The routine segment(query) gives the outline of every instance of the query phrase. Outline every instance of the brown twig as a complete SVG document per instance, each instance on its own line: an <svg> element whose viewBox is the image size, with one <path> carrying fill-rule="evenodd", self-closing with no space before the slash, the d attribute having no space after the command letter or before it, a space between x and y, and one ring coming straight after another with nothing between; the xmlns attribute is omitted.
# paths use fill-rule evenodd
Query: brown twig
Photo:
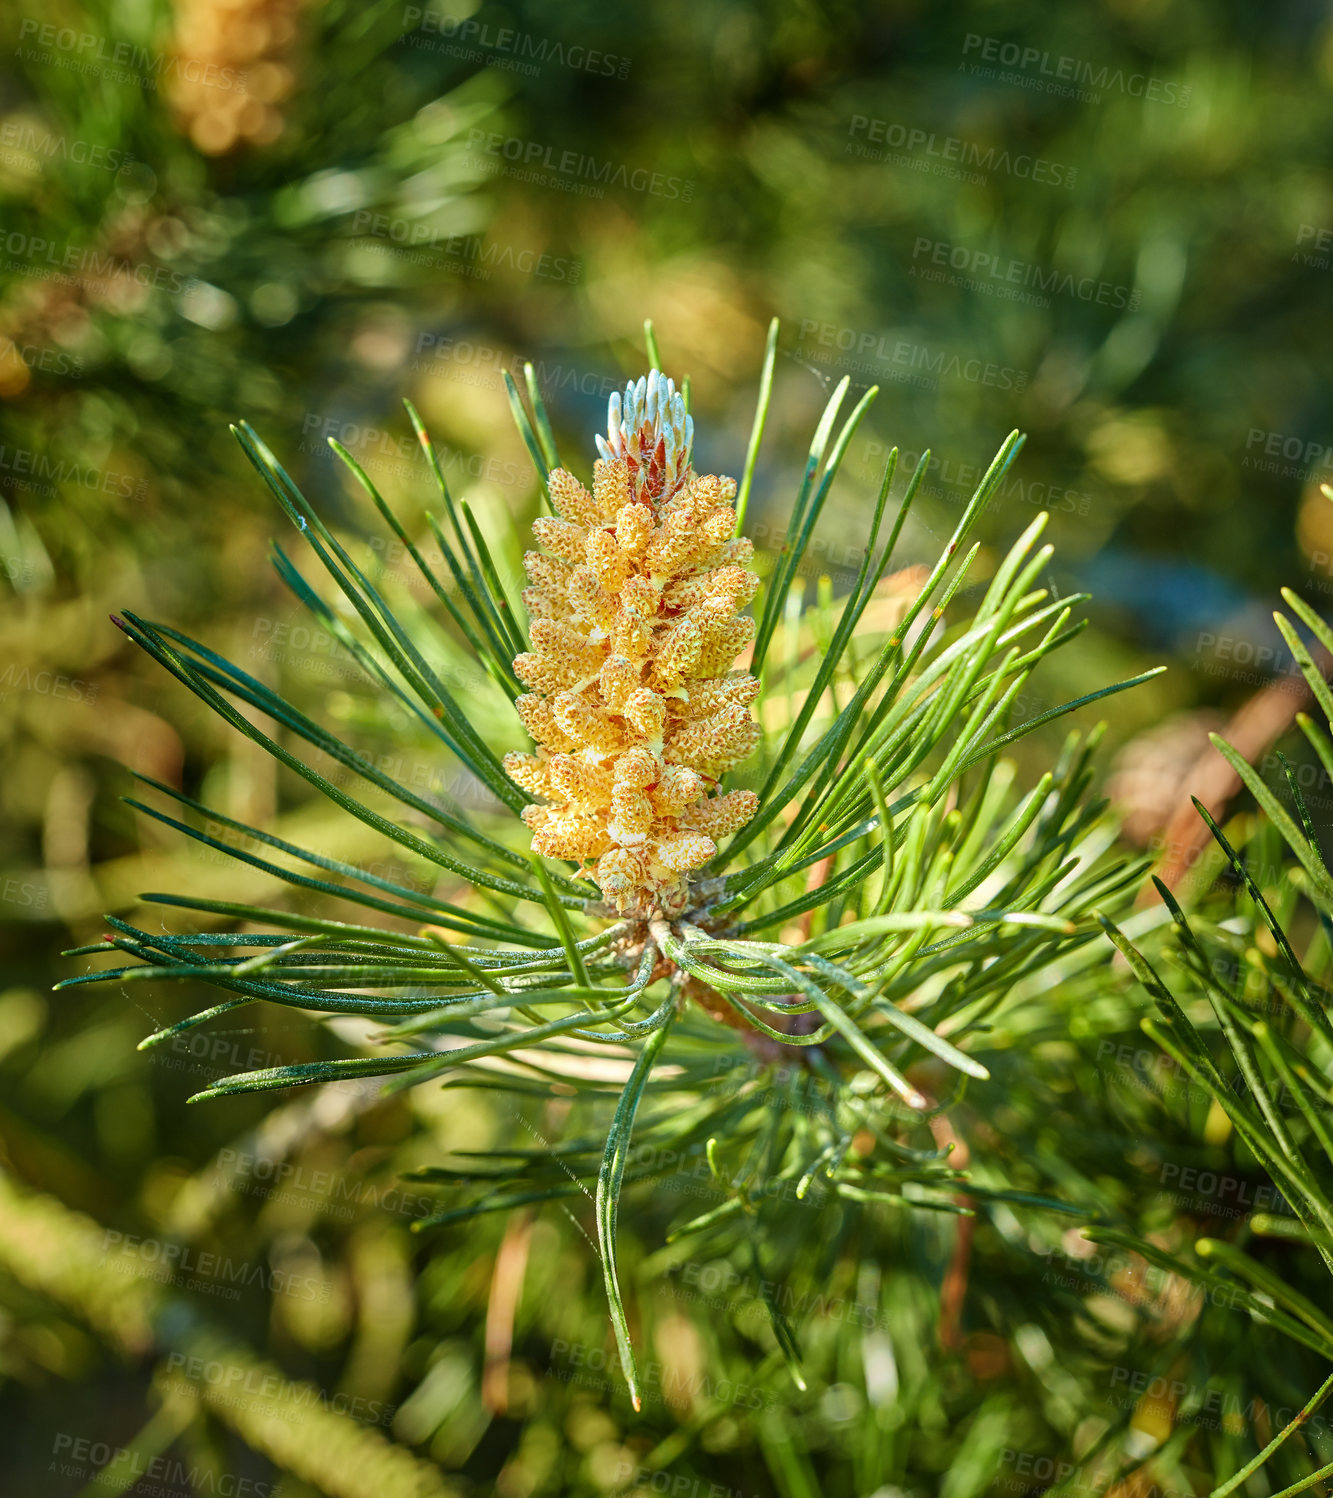
<svg viewBox="0 0 1333 1498"><path fill-rule="evenodd" d="M941 1348L948 1353L962 1348L961 1324L962 1312L968 1286L971 1249L975 1226L975 1217L958 1217L954 1250L948 1267L941 1283L939 1334ZM942 1148L952 1146L950 1161L957 1169L966 1169L970 1159L970 1152L966 1143L957 1133L945 1113L935 1113L930 1120L930 1128L937 1145ZM958 1195L953 1198L958 1205L970 1205L968 1197Z"/></svg>
<svg viewBox="0 0 1333 1498"><path fill-rule="evenodd" d="M483 1404L495 1415L507 1413L514 1324L527 1266L532 1224L530 1213L518 1212L510 1217L495 1260L488 1301L484 1335L485 1359L481 1391Z"/></svg>
<svg viewBox="0 0 1333 1498"><path fill-rule="evenodd" d="M1189 797L1197 798L1219 823L1242 784L1239 775L1211 744L1198 757L1181 782L1187 795L1162 832L1162 862L1157 875L1173 891L1189 874L1209 840L1209 831ZM1285 676L1272 681L1248 699L1228 723L1221 736L1248 762L1253 764L1282 736L1313 697L1304 676ZM1327 676L1333 661L1325 651L1317 649L1311 653L1322 675Z"/></svg>

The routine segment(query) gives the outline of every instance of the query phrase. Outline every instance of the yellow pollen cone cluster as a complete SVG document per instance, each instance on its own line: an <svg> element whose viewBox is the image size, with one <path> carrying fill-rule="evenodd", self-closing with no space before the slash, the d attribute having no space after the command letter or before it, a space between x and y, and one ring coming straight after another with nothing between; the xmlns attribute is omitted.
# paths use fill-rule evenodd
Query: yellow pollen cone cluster
<svg viewBox="0 0 1333 1498"><path fill-rule="evenodd" d="M170 84L171 102L180 127L203 153L221 156L248 144L269 145L281 135L284 125L282 105L297 84L293 58L303 0L175 0L175 61Z"/></svg>
<svg viewBox="0 0 1333 1498"><path fill-rule="evenodd" d="M539 519L532 529L543 551L526 554L531 649L513 662L518 677L530 690L515 703L537 752L506 756L506 771L535 801L523 811L537 854L589 864L602 894L622 913L677 915L688 905L688 875L713 856L718 842L754 817L759 800L751 790L716 791L721 775L754 752L761 732L750 711L759 687L753 675L730 668L754 635L754 620L740 615L757 590L751 542L735 538L734 481L692 473L692 423L671 383L655 371L611 400L609 436L601 440L591 493L564 469L548 478L555 517Z"/></svg>

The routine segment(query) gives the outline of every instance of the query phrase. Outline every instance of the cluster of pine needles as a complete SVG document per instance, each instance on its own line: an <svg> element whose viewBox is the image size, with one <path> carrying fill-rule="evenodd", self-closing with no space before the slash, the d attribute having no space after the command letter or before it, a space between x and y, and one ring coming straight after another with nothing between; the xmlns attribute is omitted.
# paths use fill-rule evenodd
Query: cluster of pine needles
<svg viewBox="0 0 1333 1498"><path fill-rule="evenodd" d="M331 444L418 572L415 589L394 581L338 536L248 424L233 429L242 448L334 588L324 597L279 545L273 563L295 597L373 684L403 734L475 786L472 808L414 789L249 672L176 629L126 613L117 624L209 708L431 878L395 880L249 826L164 783L136 808L200 844L285 883L292 898L271 908L171 892L143 897L186 914L185 930L153 933L113 917L106 945L131 960L68 981L205 983L223 997L142 1042L150 1048L257 1001L377 1025L365 1055L258 1070L215 1082L200 1099L371 1076L393 1090L431 1082L497 1088L516 1098L575 1100L563 1137L419 1173L447 1192L426 1228L558 1199L592 1195L607 1300L631 1399L642 1398L615 1255L621 1189L662 1175L662 1161L699 1160L722 1202L675 1222L672 1239L708 1235L718 1252L748 1252L761 1285L773 1236L853 1203L967 1215L981 1202L1007 1202L1087 1219L1095 1214L1064 1199L971 1180L932 1127L988 1069L980 1057L1004 1005L1071 960L1087 962L1109 935L1160 1008L1149 1032L1217 1106L1291 1201L1295 1220L1254 1223L1255 1231L1303 1235L1333 1269L1333 1138L1323 1117L1333 1039L1324 983L1333 882L1294 777L1294 816L1236 751L1220 745L1296 858L1288 911L1273 908L1220 828L1210 823L1264 940L1251 942L1230 918L1188 917L1167 891L1180 979L1210 1002L1205 1026L1121 927L1146 865L1121 853L1093 787L1097 735L1068 734L1054 766L1026 787L1007 751L1022 738L1155 672L1026 715L1032 672L1080 633L1079 596L1052 596L1043 515L974 583L980 545L968 538L1022 448L1019 433L1005 440L932 566L907 568L898 552L931 458L924 452L892 504L899 451L888 453L854 583L839 602L825 577L806 608L804 570L813 535L875 390L849 409L846 379L834 390L812 438L779 553L766 558L739 666L757 680L757 751L710 784L743 787L752 814L687 875L679 900L615 911L582 860L537 857L519 815L531 798L507 771L532 749L516 707L526 691L514 668L532 646L525 610L501 582L519 538L487 532L469 504L451 493L436 447L410 403L406 409L439 492L439 509L402 521L349 452ZM1254 1258L1223 1242L1200 1243L1189 1262L1104 1223L1087 1231L1201 1284L1223 1272L1248 1310L1331 1358L1333 1321ZM510 380L509 399L549 511L553 473L568 481L532 370L526 398ZM751 436L734 494L735 532L742 542L772 397L778 328L771 327ZM799 1386L801 1347L776 1295L765 1293L773 1335ZM1280 622L1326 716L1333 702L1301 634ZM450 685L465 660L481 662L490 687L463 700ZM1304 960L1285 931L1301 903L1318 911ZM1301 623L1332 653L1333 636L1305 603L1288 597ZM1333 748L1323 730L1301 723L1330 774ZM1262 1453L1217 1492L1230 1492L1271 1453ZM327 914L336 901L362 909L362 921ZM662 367L650 326L648 362Z"/></svg>

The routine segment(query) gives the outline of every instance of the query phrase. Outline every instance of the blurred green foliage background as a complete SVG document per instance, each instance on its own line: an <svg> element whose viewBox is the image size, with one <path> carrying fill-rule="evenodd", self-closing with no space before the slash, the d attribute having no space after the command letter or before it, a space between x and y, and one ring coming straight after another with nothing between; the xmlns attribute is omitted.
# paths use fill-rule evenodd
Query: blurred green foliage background
<svg viewBox="0 0 1333 1498"><path fill-rule="evenodd" d="M1049 507L1058 591L1092 588L1096 625L1045 682L1051 700L1167 659L1174 670L1114 704L1114 745L1179 712L1227 714L1292 665L1268 617L1283 582L1318 600L1333 587L1328 331L1333 302L1333 28L1323 7L1166 0L958 6L699 0L693 6L298 0L24 0L4 20L0 72L0 714L5 746L0 864L0 1155L13 1180L52 1199L13 1195L0 1241L0 1368L9 1492L75 1495L109 1459L130 1492L406 1494L416 1492L922 1495L1042 1492L1115 1420L1165 1444L1157 1491L1205 1491L1212 1467L1269 1423L1247 1380L1308 1395L1314 1369L1279 1365L1238 1318L1212 1326L1125 1264L1089 1263L1060 1225L991 1214L960 1261L953 1224L871 1216L802 1228L821 1248L791 1284L809 1358L809 1390L795 1390L773 1354L750 1271L661 1249L676 1200L648 1192L621 1213L656 1394L642 1420L629 1412L611 1358L587 1210L410 1234L424 1207L400 1173L505 1136L515 1113L504 1094L458 1089L386 1102L354 1091L185 1109L185 1098L224 1070L347 1052L336 1028L263 1015L149 1057L133 1047L162 1017L152 991L50 994L72 965L58 955L149 889L258 890L122 804L138 770L365 864L381 856L126 646L106 616L122 605L177 625L365 734L368 754L402 753L375 735L365 690L293 610L266 562L278 519L226 429L249 419L330 516L355 535L368 523L325 445L335 435L405 511L430 491L399 402L410 395L444 447L448 475L487 520L531 518L536 494L501 381L531 359L565 450L589 468L608 393L644 370L641 323L653 318L670 374L691 376L701 469L739 470L769 318L783 320L774 418L749 527L762 553L779 547L807 432L836 379L882 385L814 554L845 590L887 446L936 454L909 559L933 556L1002 436L1018 425L1030 442L982 534L997 547ZM1011 1160L1059 1159L1147 1233L1176 1216L1167 1170L1219 1165L1165 1090L1144 1082L1133 1003L1083 973L1004 1019L1014 1062L968 1099L976 1139ZM378 1446L320 1465L337 1441L260 1373L238 1392L172 1378L208 1349L213 1326L307 1386ZM1185 1426L1152 1381L1221 1390L1217 1420ZM87 1307L115 1300L114 1335Z"/></svg>

